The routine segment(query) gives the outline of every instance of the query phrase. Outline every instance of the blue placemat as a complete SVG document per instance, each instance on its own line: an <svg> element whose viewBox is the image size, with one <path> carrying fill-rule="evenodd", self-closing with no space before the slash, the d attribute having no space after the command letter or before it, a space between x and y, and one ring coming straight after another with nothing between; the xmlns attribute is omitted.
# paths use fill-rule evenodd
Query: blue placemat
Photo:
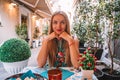
<svg viewBox="0 0 120 80"><path fill-rule="evenodd" d="M74 73L64 69L61 69L62 73L62 80L64 80L68 78L69 77L74 74ZM40 74L40 75L48 79L48 70L45 71Z"/></svg>

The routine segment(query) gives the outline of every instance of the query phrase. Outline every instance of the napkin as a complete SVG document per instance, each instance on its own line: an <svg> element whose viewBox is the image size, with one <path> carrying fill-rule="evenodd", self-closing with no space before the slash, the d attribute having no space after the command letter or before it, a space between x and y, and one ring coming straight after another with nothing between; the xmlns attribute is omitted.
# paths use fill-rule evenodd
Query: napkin
<svg viewBox="0 0 120 80"><path fill-rule="evenodd" d="M11 79L7 79L10 80L16 80L16 78L9 78Z"/></svg>
<svg viewBox="0 0 120 80"><path fill-rule="evenodd" d="M28 78L33 77L35 80L36 76L33 74L35 73L31 73L33 72L30 70L20 76L21 80L23 80L27 77L30 77ZM16 80L16 78L11 78L8 80Z"/></svg>
<svg viewBox="0 0 120 80"><path fill-rule="evenodd" d="M27 77L30 77L28 78L33 77L35 79L36 79L36 75L35 77L34 72L33 74L31 70L30 70L28 71L21 76L20 78L23 80Z"/></svg>
<svg viewBox="0 0 120 80"><path fill-rule="evenodd" d="M78 73L76 73L65 80L81 80L82 76L82 73L80 72ZM98 80L96 76L93 74L92 80Z"/></svg>
<svg viewBox="0 0 120 80"><path fill-rule="evenodd" d="M64 69L61 69L62 73L62 80L64 80L68 78L69 77L74 74L74 73ZM48 70L45 71L40 74L40 75L48 79Z"/></svg>

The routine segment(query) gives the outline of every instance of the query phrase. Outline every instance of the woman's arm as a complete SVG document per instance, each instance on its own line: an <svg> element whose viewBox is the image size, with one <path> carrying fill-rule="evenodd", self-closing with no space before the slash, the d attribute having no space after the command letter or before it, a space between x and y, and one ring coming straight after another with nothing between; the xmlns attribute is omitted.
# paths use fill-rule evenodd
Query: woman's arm
<svg viewBox="0 0 120 80"><path fill-rule="evenodd" d="M70 56L72 64L75 68L78 68L79 67L78 63L77 59L78 60L79 51L77 47L78 47L78 45L76 41L71 37L73 36L71 36L65 32L64 32L59 36L63 38L68 42L70 50Z"/></svg>
<svg viewBox="0 0 120 80"><path fill-rule="evenodd" d="M76 38L74 38L75 42L76 50L77 48L78 53L80 53L79 50L79 40Z"/></svg>
<svg viewBox="0 0 120 80"><path fill-rule="evenodd" d="M47 47L48 39L44 39L42 43L42 45L39 53L37 59L38 65L39 67L43 67L46 63L48 55Z"/></svg>
<svg viewBox="0 0 120 80"><path fill-rule="evenodd" d="M56 38L56 36L54 32L50 34L43 40L41 48L39 53L38 56L37 60L38 64L39 67L43 67L46 63L48 56L48 50L47 45L48 47L48 42L54 38Z"/></svg>
<svg viewBox="0 0 120 80"><path fill-rule="evenodd" d="M78 63L77 59L78 60L79 51L77 43L73 38L69 38L68 40L70 51L71 61L74 67L77 68L79 67Z"/></svg>

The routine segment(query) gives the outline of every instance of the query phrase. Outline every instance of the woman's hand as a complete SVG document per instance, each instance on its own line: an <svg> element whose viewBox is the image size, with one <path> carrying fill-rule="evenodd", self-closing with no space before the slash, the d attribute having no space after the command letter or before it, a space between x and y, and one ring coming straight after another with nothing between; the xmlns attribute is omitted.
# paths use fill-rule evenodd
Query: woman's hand
<svg viewBox="0 0 120 80"><path fill-rule="evenodd" d="M58 38L58 34L57 36L55 32L52 32L52 33L48 35L46 39L49 40L51 40L55 38Z"/></svg>
<svg viewBox="0 0 120 80"><path fill-rule="evenodd" d="M59 36L59 37L64 39L69 43L70 43L74 40L73 39L68 33L64 32L62 32Z"/></svg>

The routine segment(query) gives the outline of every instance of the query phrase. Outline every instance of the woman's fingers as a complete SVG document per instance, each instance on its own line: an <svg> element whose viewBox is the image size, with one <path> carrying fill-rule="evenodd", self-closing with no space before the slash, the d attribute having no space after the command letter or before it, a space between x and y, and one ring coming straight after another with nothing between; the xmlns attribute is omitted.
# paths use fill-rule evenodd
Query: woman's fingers
<svg viewBox="0 0 120 80"><path fill-rule="evenodd" d="M62 32L59 37L65 39L66 41L69 36L69 34L65 32Z"/></svg>

